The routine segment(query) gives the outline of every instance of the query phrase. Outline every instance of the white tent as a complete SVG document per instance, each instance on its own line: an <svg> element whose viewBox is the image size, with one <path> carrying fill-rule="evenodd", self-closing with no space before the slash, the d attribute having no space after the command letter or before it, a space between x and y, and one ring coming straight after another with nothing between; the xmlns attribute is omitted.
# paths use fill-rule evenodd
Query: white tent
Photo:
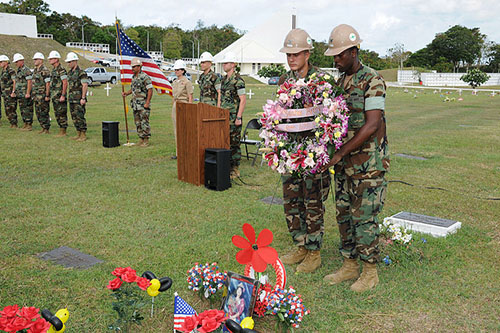
<svg viewBox="0 0 500 333"><path fill-rule="evenodd" d="M283 11L272 16L266 21L249 32L214 56L216 65L216 72L223 73L221 61L224 55L228 52L233 52L236 56L241 68L240 73L247 75L257 74L258 70L265 66L272 64L284 64L287 68L286 54L278 52L283 45L283 42L287 34L291 29L292 25L292 16L291 12Z"/></svg>

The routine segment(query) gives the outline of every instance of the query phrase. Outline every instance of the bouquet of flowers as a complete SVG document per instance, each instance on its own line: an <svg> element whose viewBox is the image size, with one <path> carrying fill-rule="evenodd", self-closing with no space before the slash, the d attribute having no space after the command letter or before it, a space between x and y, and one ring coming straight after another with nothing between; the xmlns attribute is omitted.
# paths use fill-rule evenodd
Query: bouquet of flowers
<svg viewBox="0 0 500 333"><path fill-rule="evenodd" d="M15 305L5 307L0 312L0 331L11 332L34 333L44 333L48 331L51 325L44 318L40 318L39 309L34 307L22 307L21 310L17 304Z"/></svg>
<svg viewBox="0 0 500 333"><path fill-rule="evenodd" d="M148 279L138 276L135 270L130 267L123 268L118 266L112 273L116 278L109 281L107 288L113 291L112 295L116 301L112 303L113 309L117 312L119 319L108 328L125 332L129 332L132 324L139 324L144 318L140 313L140 309L146 304L144 298L144 293L140 293L136 287L146 291L151 284Z"/></svg>
<svg viewBox="0 0 500 333"><path fill-rule="evenodd" d="M332 83L333 79L325 73L311 75L309 81L289 79L280 86L277 93L277 101L269 101L264 105L261 119L262 129L260 135L262 142L263 159L267 160L269 166L281 174L291 173L295 176L314 174L330 161L330 155L341 146L347 133L349 115L346 102L341 94L342 90ZM298 136L293 133L305 132L311 135ZM301 119L313 119L312 121L296 122Z"/></svg>
<svg viewBox="0 0 500 333"><path fill-rule="evenodd" d="M195 263L195 266L188 270L188 275L187 279L188 283L188 288L191 290L200 292L200 298L203 294L203 296L208 299L217 293L217 291L223 288L225 282L227 278L227 272L219 272L216 261L215 263L202 265L198 263Z"/></svg>
<svg viewBox="0 0 500 333"><path fill-rule="evenodd" d="M398 263L404 266L408 264L413 264L422 262L425 257L422 248L413 245L413 234L403 227L392 223L387 217L380 226L381 232L380 242L381 248L381 252L386 256L381 260L388 266L394 263Z"/></svg>
<svg viewBox="0 0 500 333"><path fill-rule="evenodd" d="M201 333L212 332L218 329L222 323L226 320L225 315L223 310L207 310L200 314L189 317L186 318L178 330L185 332L199 332Z"/></svg>
<svg viewBox="0 0 500 333"><path fill-rule="evenodd" d="M298 328L304 316L311 312L304 307L301 295L297 295L295 290L290 286L288 290L277 289L272 291L268 299L267 314L275 315L278 319L278 325L283 324L283 330L286 331L290 328L293 333L293 328Z"/></svg>
<svg viewBox="0 0 500 333"><path fill-rule="evenodd" d="M412 234L408 232L408 230L398 225L394 224L388 219L384 219L383 223L380 225L381 231L381 235L385 236L386 242L390 241L389 243L393 242L397 244L409 244L412 239Z"/></svg>

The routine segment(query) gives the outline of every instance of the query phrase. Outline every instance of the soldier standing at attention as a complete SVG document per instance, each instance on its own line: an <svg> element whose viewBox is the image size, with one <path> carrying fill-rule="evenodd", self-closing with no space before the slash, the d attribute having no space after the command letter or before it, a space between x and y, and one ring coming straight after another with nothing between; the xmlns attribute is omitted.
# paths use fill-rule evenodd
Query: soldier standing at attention
<svg viewBox="0 0 500 333"><path fill-rule="evenodd" d="M85 116L86 110L85 106L87 101L86 96L89 82L88 77L86 72L80 69L78 65L78 56L73 52L69 52L65 60L69 67L68 78L68 100L70 108L70 113L75 127L77 131L77 135L71 139L81 142L88 140L86 136L87 126Z"/></svg>
<svg viewBox="0 0 500 333"><path fill-rule="evenodd" d="M174 130L175 142L176 148L177 146L176 116L176 110L177 102L184 102L193 103L193 87L191 81L185 76L186 72L186 65L184 61L179 59L175 61L174 66L175 75L177 76L177 79L173 82L172 87L173 96L172 115L173 126ZM171 159L176 159L176 153Z"/></svg>
<svg viewBox="0 0 500 333"><path fill-rule="evenodd" d="M296 248L281 258L284 264L295 264L300 263L297 267L296 272L311 273L321 266L321 257L320 252L323 240L324 230L324 214L325 210L324 203L328 197L330 182L330 176L328 171L298 178L291 175L282 175L284 210L288 228ZM281 76L279 85L288 79L302 79L307 82L312 74L318 70L309 63L310 52L313 48L312 40L307 32L301 29L292 29L287 35L284 41L284 45L280 52L286 53L290 71ZM298 140L301 140L311 132L301 132L296 134L288 133Z"/></svg>
<svg viewBox="0 0 500 333"><path fill-rule="evenodd" d="M216 106L220 104L220 99L221 81L218 75L213 72L211 68L214 58L209 52L203 52L200 57L200 67L203 72L199 77L200 97L200 102Z"/></svg>
<svg viewBox="0 0 500 333"><path fill-rule="evenodd" d="M36 115L42 129L38 134L49 134L50 124L50 118L49 114L50 106L50 73L43 63L44 59L45 59L43 53L37 52L33 57L35 67L33 73L33 96Z"/></svg>
<svg viewBox="0 0 500 333"><path fill-rule="evenodd" d="M342 74L338 83L344 88L346 100L350 113L348 125L348 134L343 145L334 155L325 169L331 166L335 166L336 211L341 243L340 252L344 259L342 267L336 272L325 277L325 281L331 284L337 284L343 281L358 278L351 288L354 292L363 292L376 286L379 281L375 264L379 261L379 229L377 217L383 207L386 195L387 182L384 176L389 168L389 158L386 132L385 107L386 86L382 77L374 70L362 64L358 56L361 40L357 31L349 25L341 24L333 29L330 35L328 48L324 55L334 56L335 65ZM358 257L363 264L363 271L359 277Z"/></svg>
<svg viewBox="0 0 500 333"><path fill-rule="evenodd" d="M5 55L0 55L0 66L2 69L0 76L0 84L3 98L4 102L4 107L7 118L10 124L10 128L17 128L17 114L16 110L17 106L17 102L16 98L10 95L15 92L15 72L9 65L9 58Z"/></svg>
<svg viewBox="0 0 500 333"><path fill-rule="evenodd" d="M24 58L21 54L17 53L12 57L14 62L18 68L16 72L16 88L15 93L12 94L11 97L16 97L18 101L19 106L24 125L20 130L27 131L32 131L33 113L33 101L31 96L32 84L32 74L29 68L24 65Z"/></svg>
<svg viewBox="0 0 500 333"><path fill-rule="evenodd" d="M130 90L121 94L125 97L133 93L133 97L131 101L131 106L133 110L135 123L138 135L140 139L138 145L142 147L146 147L149 145L150 131L149 116L150 118L150 103L152 96L153 86L150 77L141 70L142 66L142 61L138 58L134 58L131 60L131 64L133 75Z"/></svg>
<svg viewBox="0 0 500 333"><path fill-rule="evenodd" d="M230 134L231 164L231 170L230 175L232 180L240 176L239 168L241 157L241 151L240 147L242 123L242 116L246 105L245 82L236 71L236 57L233 52L229 52L224 55L222 62L223 68L226 73L221 82L221 92L220 103L218 106L229 110Z"/></svg>
<svg viewBox="0 0 500 333"><path fill-rule="evenodd" d="M58 124L60 128L60 133L55 137L62 137L66 136L66 131L68 126L66 94L68 85L67 78L67 71L61 66L60 61L61 55L56 51L50 51L48 58L50 63L53 67L51 72L50 91L52 101L55 115Z"/></svg>

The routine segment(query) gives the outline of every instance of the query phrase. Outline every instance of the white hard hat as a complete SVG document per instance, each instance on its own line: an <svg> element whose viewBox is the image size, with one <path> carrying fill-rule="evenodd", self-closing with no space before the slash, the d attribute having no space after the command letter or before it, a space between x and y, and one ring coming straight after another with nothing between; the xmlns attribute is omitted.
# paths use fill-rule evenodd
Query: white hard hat
<svg viewBox="0 0 500 333"><path fill-rule="evenodd" d="M174 70L181 69L185 69L186 67L186 65L184 61L180 59L178 60L176 60L174 64Z"/></svg>
<svg viewBox="0 0 500 333"><path fill-rule="evenodd" d="M9 58L5 55L0 55L0 62L7 61L9 61Z"/></svg>
<svg viewBox="0 0 500 333"><path fill-rule="evenodd" d="M200 57L199 61L202 62L207 62L205 61L213 62L214 60L214 58L211 53L207 52L203 52Z"/></svg>
<svg viewBox="0 0 500 333"><path fill-rule="evenodd" d="M226 55L225 53L221 62L222 63L235 63L237 62L235 54L232 52L227 52Z"/></svg>
<svg viewBox="0 0 500 333"><path fill-rule="evenodd" d="M15 55L14 53L13 60L14 63L21 60L24 60L24 58L22 54L18 53L16 53Z"/></svg>
<svg viewBox="0 0 500 333"><path fill-rule="evenodd" d="M38 59L44 60L45 58L43 54L39 52L36 52L33 57L33 60Z"/></svg>
<svg viewBox="0 0 500 333"><path fill-rule="evenodd" d="M140 66L142 65L142 61L138 58L133 58L131 61L131 67Z"/></svg>
<svg viewBox="0 0 500 333"><path fill-rule="evenodd" d="M65 62L69 62L74 61L79 59L76 53L72 52L69 52L66 57Z"/></svg>
<svg viewBox="0 0 500 333"><path fill-rule="evenodd" d="M51 51L49 54L48 59L60 59L61 57L59 53L60 52L53 50L55 51Z"/></svg>

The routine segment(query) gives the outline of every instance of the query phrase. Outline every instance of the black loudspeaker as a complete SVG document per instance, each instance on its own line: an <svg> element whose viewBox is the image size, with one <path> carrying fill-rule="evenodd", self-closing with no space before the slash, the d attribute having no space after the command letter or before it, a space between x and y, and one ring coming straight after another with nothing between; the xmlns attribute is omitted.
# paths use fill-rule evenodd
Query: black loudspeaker
<svg viewBox="0 0 500 333"><path fill-rule="evenodd" d="M120 146L119 139L119 122L109 121L103 121L102 124L102 128L103 146L109 148L113 147Z"/></svg>
<svg viewBox="0 0 500 333"><path fill-rule="evenodd" d="M221 149L209 148L205 150L205 186L209 189L220 191L226 190L231 186L230 177L230 165L231 151L226 149Z"/></svg>

